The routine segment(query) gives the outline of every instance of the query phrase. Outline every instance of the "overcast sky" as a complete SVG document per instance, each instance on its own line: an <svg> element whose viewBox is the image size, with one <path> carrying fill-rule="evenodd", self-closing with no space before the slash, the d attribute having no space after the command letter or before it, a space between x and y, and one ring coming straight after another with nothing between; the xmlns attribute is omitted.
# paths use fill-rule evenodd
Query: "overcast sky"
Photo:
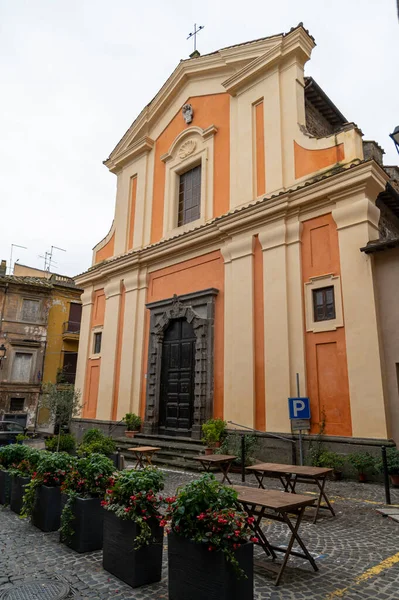
<svg viewBox="0 0 399 600"><path fill-rule="evenodd" d="M153 97L182 58L188 58L193 44L185 39L195 23L205 26L198 39L198 49L203 54L230 45L287 31L301 21L315 38L317 44L305 73L313 76L349 121L355 121L362 129L365 139L375 139L386 151L385 164L398 164L398 156L388 135L399 122L399 27L395 0L250 0L203 0L195 2L176 0L0 0L0 257L9 260L11 243L27 246L28 250L14 249L13 260L41 268L44 261L40 257L53 245L66 249L66 253L54 250L55 272L74 275L87 269L91 263L91 248L108 233L113 216L116 185L116 178L102 163L141 110Z"/></svg>

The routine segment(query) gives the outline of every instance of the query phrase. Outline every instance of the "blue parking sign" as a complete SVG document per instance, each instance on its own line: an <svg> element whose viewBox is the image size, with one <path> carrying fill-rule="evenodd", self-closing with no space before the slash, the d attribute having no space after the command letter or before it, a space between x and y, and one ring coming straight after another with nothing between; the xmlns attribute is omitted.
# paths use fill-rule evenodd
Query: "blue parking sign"
<svg viewBox="0 0 399 600"><path fill-rule="evenodd" d="M288 398L289 408L289 419L310 419L310 402L308 397L296 397L292 398Z"/></svg>

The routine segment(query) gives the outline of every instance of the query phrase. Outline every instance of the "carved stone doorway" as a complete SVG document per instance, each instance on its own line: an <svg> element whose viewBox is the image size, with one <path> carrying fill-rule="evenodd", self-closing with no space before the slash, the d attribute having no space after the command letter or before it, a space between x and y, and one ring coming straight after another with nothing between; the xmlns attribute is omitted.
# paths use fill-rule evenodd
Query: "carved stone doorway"
<svg viewBox="0 0 399 600"><path fill-rule="evenodd" d="M218 289L212 288L147 304L147 308L151 311L147 382L146 412L143 430L144 434L168 433L200 439L202 424L213 416L213 373L214 351L214 307ZM179 371L186 369L185 379L187 384L188 371L192 369L193 380L190 392L193 402L191 413L191 428L184 426L184 414L188 414L182 395L181 423L179 409L180 399L173 395L173 387L179 375L172 370L177 366ZM195 336L190 340L193 355L192 359L187 355L185 360L179 365L170 363L170 358L165 358L163 353L171 351L169 347L174 335L182 335L178 345L184 344L184 337L191 330ZM170 409L168 418L164 412L165 395L169 394ZM182 326L173 322L185 323L185 334L182 333ZM166 380L165 368L169 372ZM187 361L192 361L190 368Z"/></svg>

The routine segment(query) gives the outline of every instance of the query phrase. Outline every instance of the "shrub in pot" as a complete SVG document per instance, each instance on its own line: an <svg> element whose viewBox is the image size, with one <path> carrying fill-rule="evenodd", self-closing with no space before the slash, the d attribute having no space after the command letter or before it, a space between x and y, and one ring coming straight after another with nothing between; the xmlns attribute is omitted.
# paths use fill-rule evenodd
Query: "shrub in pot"
<svg viewBox="0 0 399 600"><path fill-rule="evenodd" d="M21 515L23 517L30 517L33 525L45 532L55 531L60 527L61 505L61 487L67 475L74 465L76 459L66 452L50 452L46 451L42 452L35 471L32 475L31 481L26 485L25 490Z"/></svg>
<svg viewBox="0 0 399 600"><path fill-rule="evenodd" d="M62 493L62 509L60 535L60 541L79 553L92 551L101 549L103 544L103 523L104 511L101 504L107 488L114 483L112 476L114 469L112 461L102 454L93 453L89 456L78 459L74 467L67 475L61 489Z"/></svg>
<svg viewBox="0 0 399 600"><path fill-rule="evenodd" d="M342 477L342 470L345 463L345 457L334 452L330 451L325 451L320 454L318 462L320 467L330 468L333 469L332 477L336 480L340 480Z"/></svg>
<svg viewBox="0 0 399 600"><path fill-rule="evenodd" d="M26 446L19 444L11 444L0 447L0 504L9 504L10 500L11 486L11 481L10 468L15 467L26 457L30 449Z"/></svg>
<svg viewBox="0 0 399 600"><path fill-rule="evenodd" d="M15 462L9 470L11 477L10 507L13 512L20 514L22 510L25 487L30 481L33 474L35 472L43 451L33 449L27 446L23 446L27 451L26 455L17 465Z"/></svg>
<svg viewBox="0 0 399 600"><path fill-rule="evenodd" d="M253 543L258 539L252 536L251 527L254 519L236 510L237 494L233 488L221 485L212 474L207 474L179 489L176 498L167 499L169 505L167 510L168 540L169 596L170 600L204 600L253 600Z"/></svg>
<svg viewBox="0 0 399 600"><path fill-rule="evenodd" d="M233 455L237 457L231 468L232 472L241 472L242 435L239 431L234 431L228 434L223 440L220 449L216 450L216 453ZM254 452L259 443L259 439L255 434L246 433L244 435L245 451L245 466L252 465L255 459L253 455Z"/></svg>
<svg viewBox="0 0 399 600"><path fill-rule="evenodd" d="M141 422L141 417L133 413L127 413L123 419L126 424L127 428L125 432L125 436L128 437L134 437L135 433L138 433L140 429L142 421Z"/></svg>
<svg viewBox="0 0 399 600"><path fill-rule="evenodd" d="M84 433L83 439L77 450L78 457L88 456L93 453L98 454L102 454L110 458L113 462L115 467L117 467L116 443L112 438L107 436L99 429L91 428Z"/></svg>
<svg viewBox="0 0 399 600"><path fill-rule="evenodd" d="M349 463L353 466L358 473L359 481L364 483L367 479L367 474L374 469L375 465L375 458L368 452L363 453L354 453L349 455L348 458Z"/></svg>
<svg viewBox="0 0 399 600"><path fill-rule="evenodd" d="M207 444L208 449L212 449L215 447L220 447L222 442L226 435L227 422L222 419L216 418L218 419L211 419L202 425L202 430L203 436L202 441ZM211 453L210 451L205 453Z"/></svg>
<svg viewBox="0 0 399 600"><path fill-rule="evenodd" d="M66 452L71 454L74 453L76 445L76 441L75 437L71 434L67 433L61 433L60 436L56 436L50 437L45 440L45 447L47 451L54 452Z"/></svg>
<svg viewBox="0 0 399 600"><path fill-rule="evenodd" d="M387 463L388 471L392 483L395 487L399 487L399 450L395 447L390 447L386 449ZM376 460L377 469L381 472L383 472L383 466L382 459Z"/></svg>
<svg viewBox="0 0 399 600"><path fill-rule="evenodd" d="M107 491L103 505L105 510L104 521L103 560L103 568L111 573L132 587L136 587L160 581L161 577L163 540L163 529L160 524L162 517L160 512L161 500L159 493L163 488L163 472L153 467L147 467L141 470L126 470L116 473L114 482Z"/></svg>

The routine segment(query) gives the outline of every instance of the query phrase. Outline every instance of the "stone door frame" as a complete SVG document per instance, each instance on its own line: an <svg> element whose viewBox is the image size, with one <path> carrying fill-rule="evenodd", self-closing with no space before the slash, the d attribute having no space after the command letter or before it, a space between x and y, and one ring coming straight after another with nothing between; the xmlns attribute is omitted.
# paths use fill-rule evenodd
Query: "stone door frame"
<svg viewBox="0 0 399 600"><path fill-rule="evenodd" d="M194 402L192 434L192 439L201 439L202 433L202 424L213 417L214 365L214 327L215 299L219 291L213 287L200 291L178 296L159 301L145 304L150 311L150 330L148 356L145 418L143 426L143 434L154 434L158 432L160 408L162 353L164 333L171 321L175 319L184 318L193 326L196 339L195 345Z"/></svg>

